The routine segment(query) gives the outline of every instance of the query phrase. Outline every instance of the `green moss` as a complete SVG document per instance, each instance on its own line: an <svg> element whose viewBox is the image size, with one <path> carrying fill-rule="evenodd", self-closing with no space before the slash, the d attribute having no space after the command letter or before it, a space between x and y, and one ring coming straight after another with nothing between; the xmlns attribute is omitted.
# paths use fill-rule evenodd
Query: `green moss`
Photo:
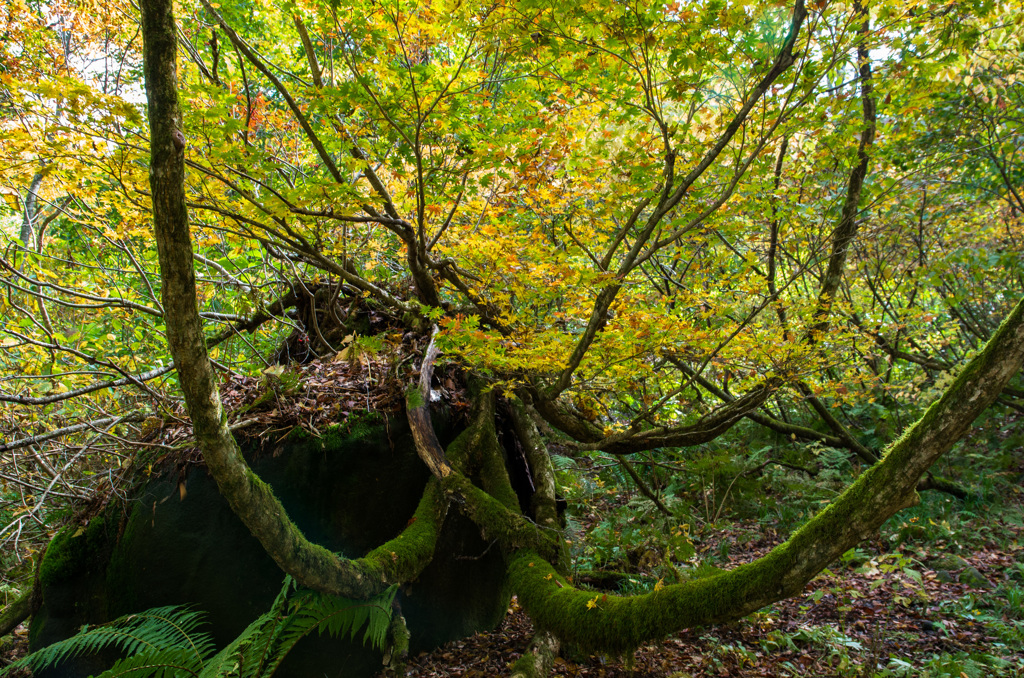
<svg viewBox="0 0 1024 678"><path fill-rule="evenodd" d="M641 595L624 597L577 590L536 552L527 549L519 553L510 561L510 578L521 603L539 627L551 630L564 640L578 645L584 650L623 653L682 628L706 625L738 618L776 600L799 593L804 583L845 550L858 542L907 501L896 477L900 469L886 461L866 471L845 493L765 557L730 571L717 573Z"/></svg>
<svg viewBox="0 0 1024 678"><path fill-rule="evenodd" d="M538 669L538 658L532 653L527 653L518 658L513 665L511 671L511 675L517 678L522 675L525 678L547 678Z"/></svg>
<svg viewBox="0 0 1024 678"><path fill-rule="evenodd" d="M290 442L301 442L310 438L311 436L309 432L308 432L300 426L295 426L289 432L286 437L286 440Z"/></svg>
<svg viewBox="0 0 1024 678"><path fill-rule="evenodd" d="M344 424L337 432L337 444L332 449L336 449L344 445L351 445L381 434L386 424L386 420L380 413L372 411L350 412Z"/></svg>
<svg viewBox="0 0 1024 678"><path fill-rule="evenodd" d="M105 569L115 537L117 526L111 510L92 518L84 528L73 523L61 530L50 543L40 567L40 582L45 587L65 581L86 572Z"/></svg>
<svg viewBox="0 0 1024 678"><path fill-rule="evenodd" d="M321 444L324 450L328 452L336 450L343 446L347 437L347 433L340 424L333 424L326 428L321 437Z"/></svg>
<svg viewBox="0 0 1024 678"><path fill-rule="evenodd" d="M418 386L415 382L414 384L410 384L406 391L406 405L408 409L416 409L425 406L426 402L423 395Z"/></svg>
<svg viewBox="0 0 1024 678"><path fill-rule="evenodd" d="M520 512L518 498L511 484L502 451L495 428L494 403L493 392L480 395L479 399L489 401L482 404L481 410L472 427L470 443L473 455L476 459L480 486L506 508L516 513Z"/></svg>
<svg viewBox="0 0 1024 678"><path fill-rule="evenodd" d="M262 393L252 402L239 408L237 412L238 414L242 414L258 408L268 403L276 398L276 392L272 389L269 388Z"/></svg>
<svg viewBox="0 0 1024 678"><path fill-rule="evenodd" d="M135 509L130 515L126 522L124 529L113 551L106 572L106 588L110 593L111 607L123 610L137 609L137 593L134 586L124 584L132 581L133 565L130 561L127 554L129 547L137 541L140 530L146 529L144 525L147 521L146 511Z"/></svg>
<svg viewBox="0 0 1024 678"><path fill-rule="evenodd" d="M561 533L557 531L545 530L474 485L464 476L455 472L443 481L446 492L460 496L465 502L462 509L481 529L485 539L496 539L506 552L510 553L523 548L535 550L556 561L560 555Z"/></svg>
<svg viewBox="0 0 1024 678"><path fill-rule="evenodd" d="M377 578L390 583L403 583L416 578L422 570L432 559L446 511L447 502L436 479L431 479L426 486L423 496L414 514L406 528L395 538L378 547L357 562L358 566L368 572L371 578Z"/></svg>

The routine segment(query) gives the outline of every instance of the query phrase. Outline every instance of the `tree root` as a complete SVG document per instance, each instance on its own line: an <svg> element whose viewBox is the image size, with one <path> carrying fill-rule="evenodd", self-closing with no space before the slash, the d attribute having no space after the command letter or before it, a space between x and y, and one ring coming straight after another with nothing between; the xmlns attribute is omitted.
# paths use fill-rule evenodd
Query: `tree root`
<svg viewBox="0 0 1024 678"><path fill-rule="evenodd" d="M410 633L398 602L396 601L393 606L393 614L387 637L387 648L384 658L384 677L393 678L404 676L409 647Z"/></svg>

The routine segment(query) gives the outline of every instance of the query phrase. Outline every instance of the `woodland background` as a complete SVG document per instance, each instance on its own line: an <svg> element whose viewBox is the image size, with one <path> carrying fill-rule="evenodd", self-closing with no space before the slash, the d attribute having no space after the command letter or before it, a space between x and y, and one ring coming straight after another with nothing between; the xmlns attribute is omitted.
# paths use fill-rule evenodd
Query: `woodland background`
<svg viewBox="0 0 1024 678"><path fill-rule="evenodd" d="M312 428L329 405L307 395L318 387L349 413L382 401L421 356L410 351L409 334L436 324L440 364L482 380L497 393L552 388L592 440L543 425L579 584L598 572L614 572L619 593L647 592L764 555L871 466L952 382L1024 294L1024 10L1018 3L986 1L810 2L800 26L791 2L483 3L181 3L177 7L182 126L199 304L210 352L233 427ZM0 272L0 604L25 592L41 549L92 497L126 492L159 451L191 444L172 435L151 448L131 443L185 420L178 379L169 355L149 191L149 139L138 8L129 3L10 1L0 15L0 226L5 245ZM920 504L904 510L810 584L804 594L730 624L686 631L637 651L633 667L650 675L1012 676L1024 669L1024 456L1024 386L1018 373L961 443L923 479ZM416 675L493 675L525 651L530 621L514 605L504 628L410 661ZM687 430L764 391L758 404L705 437L646 444L663 431ZM628 670L620 658L568 654L554 664L558 675L616 675ZM358 331L317 312L325 294L370 318ZM667 178L687 187L645 232ZM369 373L348 385L321 375L352 364ZM275 416L246 415L243 406L271 392ZM775 72L780 52L795 34L791 62ZM17 632L1 641L4 653L20 652ZM438 386L459 403L463 384Z"/></svg>

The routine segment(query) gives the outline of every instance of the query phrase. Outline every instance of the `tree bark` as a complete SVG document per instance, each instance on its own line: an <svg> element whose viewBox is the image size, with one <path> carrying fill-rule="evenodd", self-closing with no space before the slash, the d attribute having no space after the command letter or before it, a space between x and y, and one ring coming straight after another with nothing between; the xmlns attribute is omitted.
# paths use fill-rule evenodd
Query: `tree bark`
<svg viewBox="0 0 1024 678"><path fill-rule="evenodd" d="M19 239L26 250L35 250L35 233L34 226L38 210L38 192L43 176L41 172L37 172L33 177L25 199L22 222Z"/></svg>
<svg viewBox="0 0 1024 678"><path fill-rule="evenodd" d="M447 505L435 483L429 484L415 516L403 534L416 532L416 538L401 542L416 545L408 549L392 541L357 561L344 559L307 539L293 523L269 487L250 470L226 424L199 317L184 181L184 162L187 146L178 99L176 65L176 33L171 0L145 0L141 2L145 74L151 146L150 176L154 224L162 281L162 294L169 345L199 447L219 489L231 507L279 566L303 585L316 590L356 598L370 597L392 583L410 580L430 561Z"/></svg>

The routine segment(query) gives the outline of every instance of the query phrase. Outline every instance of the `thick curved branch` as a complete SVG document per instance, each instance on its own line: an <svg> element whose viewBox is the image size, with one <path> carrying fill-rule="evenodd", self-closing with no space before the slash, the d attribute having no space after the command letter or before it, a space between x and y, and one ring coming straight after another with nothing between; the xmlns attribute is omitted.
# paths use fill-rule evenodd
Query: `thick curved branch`
<svg viewBox="0 0 1024 678"><path fill-rule="evenodd" d="M1024 302L1023 298L984 348L939 399L888 450L881 461L864 472L842 495L765 557L725 573L633 597L621 597L577 590L537 553L523 550L514 557L510 566L511 581L518 598L537 626L585 649L618 652L631 650L644 643L682 629L737 619L775 601L801 593L805 584L844 552L872 534L889 516L919 501L915 489L932 464L966 434L973 420L994 401L1002 389L1024 364Z"/></svg>

